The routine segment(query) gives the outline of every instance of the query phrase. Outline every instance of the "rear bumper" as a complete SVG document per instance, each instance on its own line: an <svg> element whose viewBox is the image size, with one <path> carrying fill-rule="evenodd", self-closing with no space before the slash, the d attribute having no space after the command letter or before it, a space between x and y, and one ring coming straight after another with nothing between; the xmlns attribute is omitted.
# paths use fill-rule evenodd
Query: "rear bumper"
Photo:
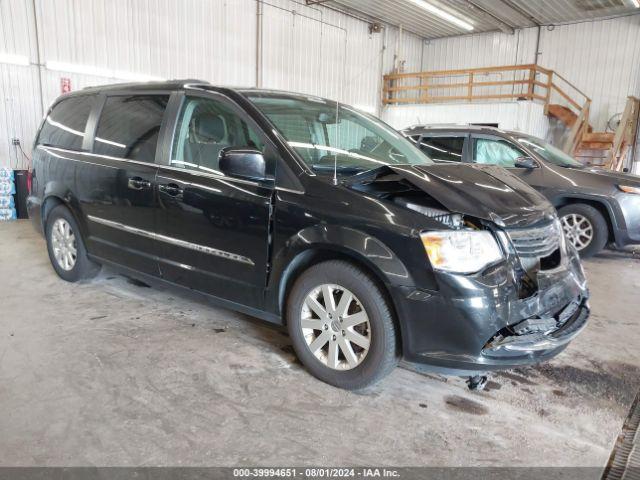
<svg viewBox="0 0 640 480"><path fill-rule="evenodd" d="M26 201L28 214L33 226L40 234L44 235L43 223L42 222L42 213L41 202L39 198L34 196L28 196Z"/></svg>
<svg viewBox="0 0 640 480"><path fill-rule="evenodd" d="M513 274L514 258L485 275L465 276L438 273L439 291L422 291L416 295L416 289L398 288L393 294L401 321L404 357L406 361L423 364L443 373L466 374L514 368L547 360L558 354L586 327L589 314L587 286L577 254L572 248L565 264L555 270L538 274L538 291L527 298L518 298L518 287Z"/></svg>

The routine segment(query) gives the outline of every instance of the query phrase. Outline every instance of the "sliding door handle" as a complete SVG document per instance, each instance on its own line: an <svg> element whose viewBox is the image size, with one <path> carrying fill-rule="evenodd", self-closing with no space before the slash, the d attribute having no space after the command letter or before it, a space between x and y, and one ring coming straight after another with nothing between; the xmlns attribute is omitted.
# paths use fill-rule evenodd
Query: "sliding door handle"
<svg viewBox="0 0 640 480"><path fill-rule="evenodd" d="M151 182L147 180L145 180L139 177L133 177L128 179L128 181L127 185L129 189L138 190L148 189L151 188Z"/></svg>
<svg viewBox="0 0 640 480"><path fill-rule="evenodd" d="M175 197L182 195L183 191L184 190L179 187L179 185L172 183L167 184L159 185L158 189L163 193Z"/></svg>

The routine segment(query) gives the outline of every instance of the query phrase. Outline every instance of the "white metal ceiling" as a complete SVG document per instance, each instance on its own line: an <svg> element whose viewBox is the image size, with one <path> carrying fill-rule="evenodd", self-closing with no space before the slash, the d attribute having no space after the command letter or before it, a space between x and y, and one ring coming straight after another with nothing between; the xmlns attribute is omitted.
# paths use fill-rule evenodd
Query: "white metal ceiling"
<svg viewBox="0 0 640 480"><path fill-rule="evenodd" d="M629 14L640 13L640 8L635 7L634 0L425 0L430 3L474 25L474 33L499 30L509 31L510 29L540 25L552 25ZM470 33L420 8L408 0L329 0L321 3L332 4L362 13L370 17L395 25L402 25L405 29L425 38L435 38Z"/></svg>

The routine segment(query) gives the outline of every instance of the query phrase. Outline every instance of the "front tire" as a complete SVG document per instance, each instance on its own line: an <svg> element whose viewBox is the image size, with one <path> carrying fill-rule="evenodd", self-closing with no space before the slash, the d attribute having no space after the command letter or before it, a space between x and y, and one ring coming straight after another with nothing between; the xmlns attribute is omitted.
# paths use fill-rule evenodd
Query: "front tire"
<svg viewBox="0 0 640 480"><path fill-rule="evenodd" d="M88 258L86 249L77 222L69 210L64 205L58 205L49 213L46 224L46 238L49 257L55 271L64 281L75 282L86 279L93 278L100 271L100 266Z"/></svg>
<svg viewBox="0 0 640 480"><path fill-rule="evenodd" d="M570 204L559 209L558 212L566 237L576 248L582 258L588 258L600 252L605 246L608 240L609 233L607 223L602 214L595 207L585 204L578 203L576 204Z"/></svg>
<svg viewBox="0 0 640 480"><path fill-rule="evenodd" d="M350 263L338 260L332 260L312 266L297 279L290 293L287 304L287 325L296 354L308 371L321 380L337 387L352 390L364 388L375 383L391 372L398 362L397 334L391 308L386 296L369 275Z"/></svg>

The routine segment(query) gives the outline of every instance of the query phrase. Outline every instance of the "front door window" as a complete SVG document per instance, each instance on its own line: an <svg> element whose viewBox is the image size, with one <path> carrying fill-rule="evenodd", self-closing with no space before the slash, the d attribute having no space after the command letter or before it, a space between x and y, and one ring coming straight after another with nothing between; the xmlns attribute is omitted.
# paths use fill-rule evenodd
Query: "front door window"
<svg viewBox="0 0 640 480"><path fill-rule="evenodd" d="M518 148L509 142L503 139L477 138L474 140L473 159L474 163L494 165L509 168L515 167L515 160L520 157L527 157L528 155Z"/></svg>
<svg viewBox="0 0 640 480"><path fill-rule="evenodd" d="M194 97L187 99L181 113L173 145L171 159L171 166L211 173L221 174L218 164L220 152L227 147L240 147L256 149L262 151L265 145L252 128L226 104L209 99Z"/></svg>

